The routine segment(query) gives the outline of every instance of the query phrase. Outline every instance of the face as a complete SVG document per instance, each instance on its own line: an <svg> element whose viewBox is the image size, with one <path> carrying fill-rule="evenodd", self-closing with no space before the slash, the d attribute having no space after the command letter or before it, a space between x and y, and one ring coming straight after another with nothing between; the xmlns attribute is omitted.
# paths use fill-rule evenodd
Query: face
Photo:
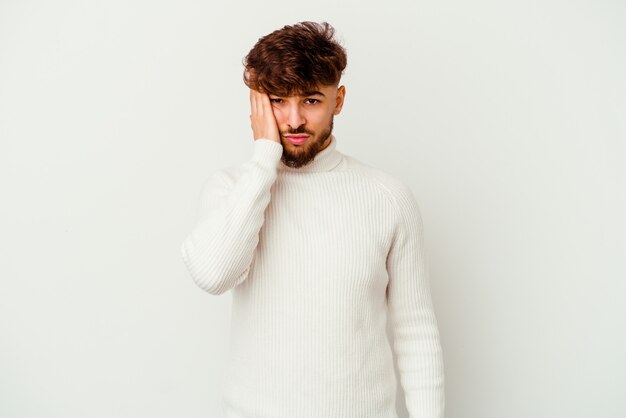
<svg viewBox="0 0 626 418"><path fill-rule="evenodd" d="M331 140L330 136L332 132L334 116L339 114L343 105L345 94L345 87L332 86L321 86L313 91L304 92L299 95L284 97L271 94L269 95L280 134L283 151L282 161L287 165L294 168L302 167L314 159L315 155L327 147Z"/></svg>

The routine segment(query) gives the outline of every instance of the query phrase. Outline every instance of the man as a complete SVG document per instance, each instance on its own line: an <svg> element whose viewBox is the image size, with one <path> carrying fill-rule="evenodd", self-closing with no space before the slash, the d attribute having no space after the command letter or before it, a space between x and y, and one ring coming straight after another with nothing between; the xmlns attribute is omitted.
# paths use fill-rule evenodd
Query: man
<svg viewBox="0 0 626 418"><path fill-rule="evenodd" d="M410 189L398 179L338 151L333 131L333 117L341 112L347 90L338 83L347 63L345 50L336 42L331 25L304 22L275 31L260 39L245 59L244 81L250 89L251 123L254 140L252 156L245 164L213 171L202 192L198 222L181 246L183 259L196 285L215 296L232 290L231 356L225 375L223 394L225 416L257 418L395 418L396 381L393 368L393 353L396 357L410 418L442 418L444 409L443 362L438 330L431 300L419 208ZM387 311L393 333L393 351L386 336Z"/></svg>

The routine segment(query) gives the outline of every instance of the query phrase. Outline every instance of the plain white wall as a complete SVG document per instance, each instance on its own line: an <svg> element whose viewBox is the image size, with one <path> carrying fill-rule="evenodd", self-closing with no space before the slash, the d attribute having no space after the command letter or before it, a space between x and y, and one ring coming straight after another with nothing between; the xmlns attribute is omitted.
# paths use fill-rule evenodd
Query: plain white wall
<svg viewBox="0 0 626 418"><path fill-rule="evenodd" d="M230 2L228 6L196 1L0 1L0 416L9 418L44 417L219 417L219 378L228 351L230 295L216 297L202 292L188 277L179 254L180 244L193 225L201 184L212 169L245 161L252 154L247 91L241 81L242 59L259 37L281 26L303 20L327 20L335 26L349 53L346 106L335 124L339 150L397 175L411 186L422 208L430 254L431 282L445 356L448 418L617 418L626 415L626 149L626 5L620 1L462 1L436 2L278 1Z"/></svg>

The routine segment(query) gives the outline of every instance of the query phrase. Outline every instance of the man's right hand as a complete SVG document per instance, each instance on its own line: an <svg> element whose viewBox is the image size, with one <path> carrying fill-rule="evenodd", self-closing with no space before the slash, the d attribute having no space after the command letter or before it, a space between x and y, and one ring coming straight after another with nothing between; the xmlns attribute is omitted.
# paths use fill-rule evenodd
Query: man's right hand
<svg viewBox="0 0 626 418"><path fill-rule="evenodd" d="M250 89L251 119L251 125L253 132L254 140L261 139L269 139L281 143L277 123L273 111L270 100L268 95L252 89Z"/></svg>

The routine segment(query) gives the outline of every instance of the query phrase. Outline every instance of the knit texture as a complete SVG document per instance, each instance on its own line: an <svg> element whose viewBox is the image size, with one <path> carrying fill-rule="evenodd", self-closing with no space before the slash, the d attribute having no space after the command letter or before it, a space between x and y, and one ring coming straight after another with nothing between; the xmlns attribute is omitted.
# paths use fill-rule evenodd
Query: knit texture
<svg viewBox="0 0 626 418"><path fill-rule="evenodd" d="M393 176L338 151L334 135L331 142L312 162L300 168L291 168L281 161L283 145L265 138L254 141L252 157L243 164L213 171L202 190L196 224L181 246L182 257L191 277L199 287L215 296L232 290L231 349L223 383L223 415L230 418L397 418L395 407L397 388L392 356L396 357L410 418L444 418L444 374L441 345L430 293L421 216L416 200L409 187ZM386 332L388 314L393 336L390 346Z"/></svg>

